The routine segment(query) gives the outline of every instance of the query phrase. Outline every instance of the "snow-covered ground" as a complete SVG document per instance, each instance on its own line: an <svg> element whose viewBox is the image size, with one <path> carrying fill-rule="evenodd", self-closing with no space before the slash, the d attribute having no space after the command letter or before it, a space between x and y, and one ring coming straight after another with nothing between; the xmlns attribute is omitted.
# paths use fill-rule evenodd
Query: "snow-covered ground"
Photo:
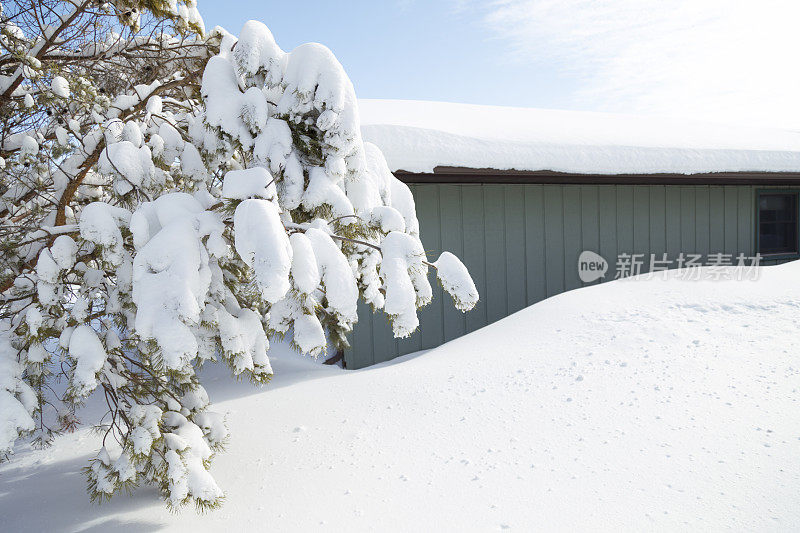
<svg viewBox="0 0 800 533"><path fill-rule="evenodd" d="M80 470L98 445L87 429L58 439L53 448L38 452L24 451L0 469L0 514L4 531L149 531L163 528L183 531L328 530L548 530L572 528L598 530L798 530L800 520L800 262L762 269L759 281L625 280L561 294L435 350L370 369L349 371L317 365L287 353L271 353L277 377L263 389L232 383L218 371L207 371L209 393L226 416L233 435L226 452L218 456L212 470L228 497L222 510L198 517L192 508L170 515L153 489L144 488L99 507L88 503Z"/></svg>
<svg viewBox="0 0 800 533"><path fill-rule="evenodd" d="M446 166L531 171L544 170L590 174L612 174L738 172L747 171L800 172L800 131L755 127L750 124L717 124L682 118L478 105L422 101L361 99L359 103L363 139L379 146L392 171L431 172L438 166Z"/></svg>

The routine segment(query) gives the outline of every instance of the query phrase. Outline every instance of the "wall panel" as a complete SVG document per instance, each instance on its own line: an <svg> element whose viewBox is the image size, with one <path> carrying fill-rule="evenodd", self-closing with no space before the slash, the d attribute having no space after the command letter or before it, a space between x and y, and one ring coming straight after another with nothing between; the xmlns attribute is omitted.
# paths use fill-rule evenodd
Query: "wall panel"
<svg viewBox="0 0 800 533"><path fill-rule="evenodd" d="M394 340L383 313L372 314L367 306L359 305L360 321L351 337L352 348L345 353L348 368L358 368L423 349L428 349L484 326L545 298L582 285L578 277L577 260L581 250L592 250L603 256L610 265L605 281L615 279L617 254L645 254L644 272L649 265L649 255L666 253L673 261L680 252L708 254L718 252L754 254L754 186L662 185L415 184L410 186L415 198L424 248L432 261L445 249L459 256L470 270L482 299L473 311L463 314L454 309L450 297L443 295L433 272L429 275L434 291L434 302L420 312L421 329L406 339Z"/></svg>

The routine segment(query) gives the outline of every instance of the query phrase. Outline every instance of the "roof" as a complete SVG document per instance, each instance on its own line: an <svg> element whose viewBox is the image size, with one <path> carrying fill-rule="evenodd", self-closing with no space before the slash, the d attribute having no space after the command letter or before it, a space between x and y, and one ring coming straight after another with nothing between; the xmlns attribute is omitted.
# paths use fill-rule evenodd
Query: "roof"
<svg viewBox="0 0 800 533"><path fill-rule="evenodd" d="M603 113L553 110L400 100L381 100L361 99L359 103L364 140L374 143L382 150L391 170L415 173L431 173L438 167L527 171L551 171L574 174L611 175L737 173L741 172L800 173L800 131L712 123L667 117L652 117Z"/></svg>

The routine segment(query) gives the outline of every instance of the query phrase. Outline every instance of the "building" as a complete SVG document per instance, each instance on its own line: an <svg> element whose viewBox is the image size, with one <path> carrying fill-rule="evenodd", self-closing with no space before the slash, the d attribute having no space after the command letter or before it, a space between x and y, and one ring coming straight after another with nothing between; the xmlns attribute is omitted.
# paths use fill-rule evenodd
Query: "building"
<svg viewBox="0 0 800 533"><path fill-rule="evenodd" d="M382 313L374 315L362 304L350 351L344 353L347 368L359 368L439 345L553 295L589 284L579 277L578 258L583 251L593 251L609 263L605 277L590 283L614 279L617 264L641 255L641 272L649 271L653 257L675 268L680 258L700 255L705 265L712 257L719 265L762 254L761 264L773 264L798 258L798 194L800 190L800 132L704 123L677 119L423 102L363 100L361 104L363 138L380 146L394 175L409 185L415 198L423 243L431 258L448 249L459 256L470 270L482 297L476 309L466 314L459 313L434 282L434 303L420 311L420 330L407 339L394 339Z"/></svg>

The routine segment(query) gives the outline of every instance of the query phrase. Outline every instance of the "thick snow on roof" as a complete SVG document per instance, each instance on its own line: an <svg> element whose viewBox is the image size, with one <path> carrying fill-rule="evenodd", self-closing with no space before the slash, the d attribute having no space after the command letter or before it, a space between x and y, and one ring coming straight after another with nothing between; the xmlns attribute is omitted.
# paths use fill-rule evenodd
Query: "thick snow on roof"
<svg viewBox="0 0 800 533"><path fill-rule="evenodd" d="M690 174L712 172L800 172L800 131L708 123L684 119L614 114L415 101L361 99L359 103L363 138L381 148L392 171L431 172L438 166L448 166L532 171L543 170L588 174L641 174L664 173Z"/></svg>
<svg viewBox="0 0 800 533"><path fill-rule="evenodd" d="M249 389L226 376L227 368L208 364L203 379L218 412L224 413L232 434L226 450L216 458L211 471L227 494L223 509L206 514L168 512L152 487L116 497L102 507L89 503L81 471L103 438L88 427L58 437L52 447L42 450L21 449L11 462L0 465L0 514L6 531L164 530L177 531L398 531L587 530L598 531L751 530L800 530L800 416L798 309L800 262L761 268L757 281L690 281L674 272L669 279L633 279L606 283L560 294L427 353L365 370L343 371L286 353L286 346L275 342L269 352L276 378L264 387ZM94 422L91 403L78 416L88 424Z"/></svg>

